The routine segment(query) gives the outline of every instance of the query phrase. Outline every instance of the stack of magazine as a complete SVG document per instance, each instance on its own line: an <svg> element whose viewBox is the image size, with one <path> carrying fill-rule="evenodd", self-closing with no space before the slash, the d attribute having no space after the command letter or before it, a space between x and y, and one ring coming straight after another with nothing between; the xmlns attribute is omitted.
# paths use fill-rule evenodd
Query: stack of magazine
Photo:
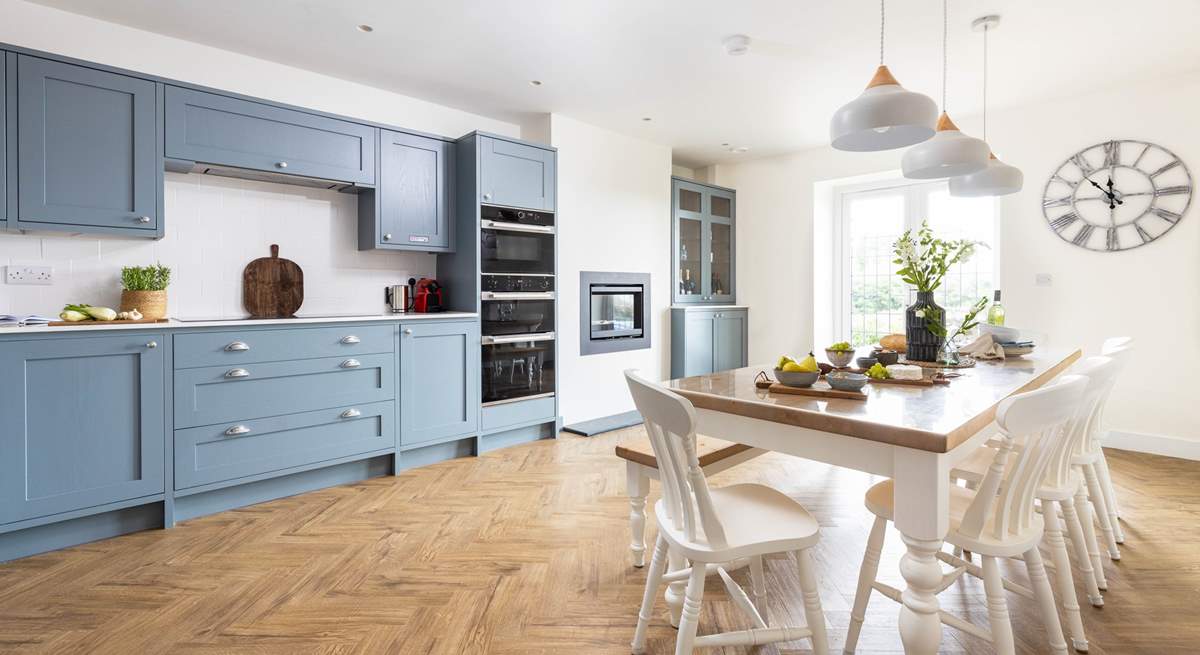
<svg viewBox="0 0 1200 655"><path fill-rule="evenodd" d="M0 327L33 326L44 325L56 319L54 319L38 315L24 315L0 314Z"/></svg>

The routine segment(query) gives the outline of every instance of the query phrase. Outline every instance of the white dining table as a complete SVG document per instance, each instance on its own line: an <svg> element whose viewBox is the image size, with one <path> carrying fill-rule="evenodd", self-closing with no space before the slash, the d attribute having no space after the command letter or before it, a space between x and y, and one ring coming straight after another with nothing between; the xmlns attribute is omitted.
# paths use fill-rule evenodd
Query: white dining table
<svg viewBox="0 0 1200 655"><path fill-rule="evenodd" d="M771 367L751 367L669 381L664 385L693 403L698 414L697 433L894 479L895 523L907 550L899 565L906 586L902 594L898 631L906 654L936 654L942 634L936 593L943 579L937 557L948 529L949 471L989 438L997 406L1005 397L1045 385L1081 356L1080 350L1039 350L1029 355L1000 362L981 361L974 367L954 370L961 375L945 385L923 386L868 384L866 400L826 398L772 393L755 387L756 374ZM667 589L667 600L675 617L682 599L681 589Z"/></svg>

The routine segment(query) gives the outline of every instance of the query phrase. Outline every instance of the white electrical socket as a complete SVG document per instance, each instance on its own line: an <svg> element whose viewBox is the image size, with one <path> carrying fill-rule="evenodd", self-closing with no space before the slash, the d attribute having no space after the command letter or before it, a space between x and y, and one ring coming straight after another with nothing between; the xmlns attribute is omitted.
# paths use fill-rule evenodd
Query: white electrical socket
<svg viewBox="0 0 1200 655"><path fill-rule="evenodd" d="M1035 276L1035 284L1039 287L1051 287L1053 282L1052 274L1048 273L1037 273Z"/></svg>
<svg viewBox="0 0 1200 655"><path fill-rule="evenodd" d="M7 284L20 285L53 285L53 267L47 266L34 266L10 265L6 267L5 280Z"/></svg>

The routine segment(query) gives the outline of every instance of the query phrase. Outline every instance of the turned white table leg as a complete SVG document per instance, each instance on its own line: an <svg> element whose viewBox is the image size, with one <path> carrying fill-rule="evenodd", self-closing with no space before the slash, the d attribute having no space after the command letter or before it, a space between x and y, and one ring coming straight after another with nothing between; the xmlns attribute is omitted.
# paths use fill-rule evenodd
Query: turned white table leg
<svg viewBox="0 0 1200 655"><path fill-rule="evenodd" d="M646 502L649 491L649 478L640 464L627 460L627 494L630 500L631 553L634 567L642 568L645 563L645 530L646 516L645 512Z"/></svg>
<svg viewBox="0 0 1200 655"><path fill-rule="evenodd" d="M935 554L941 550L948 527L949 468L942 456L934 453L898 448L893 455L895 523L908 550L900 561L900 571L907 585L902 592L899 625L901 640L907 655L935 655L938 651L941 638L941 625L936 594L942 580L942 571Z"/></svg>

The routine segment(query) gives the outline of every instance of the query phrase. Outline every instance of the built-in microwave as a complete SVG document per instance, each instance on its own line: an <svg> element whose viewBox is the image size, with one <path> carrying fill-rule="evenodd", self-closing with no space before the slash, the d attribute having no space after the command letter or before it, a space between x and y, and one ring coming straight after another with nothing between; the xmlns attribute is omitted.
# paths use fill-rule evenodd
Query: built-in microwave
<svg viewBox="0 0 1200 655"><path fill-rule="evenodd" d="M482 274L521 274L548 275L554 273L555 257L555 236L554 215L549 212L539 212L489 206L481 206L480 257Z"/></svg>

